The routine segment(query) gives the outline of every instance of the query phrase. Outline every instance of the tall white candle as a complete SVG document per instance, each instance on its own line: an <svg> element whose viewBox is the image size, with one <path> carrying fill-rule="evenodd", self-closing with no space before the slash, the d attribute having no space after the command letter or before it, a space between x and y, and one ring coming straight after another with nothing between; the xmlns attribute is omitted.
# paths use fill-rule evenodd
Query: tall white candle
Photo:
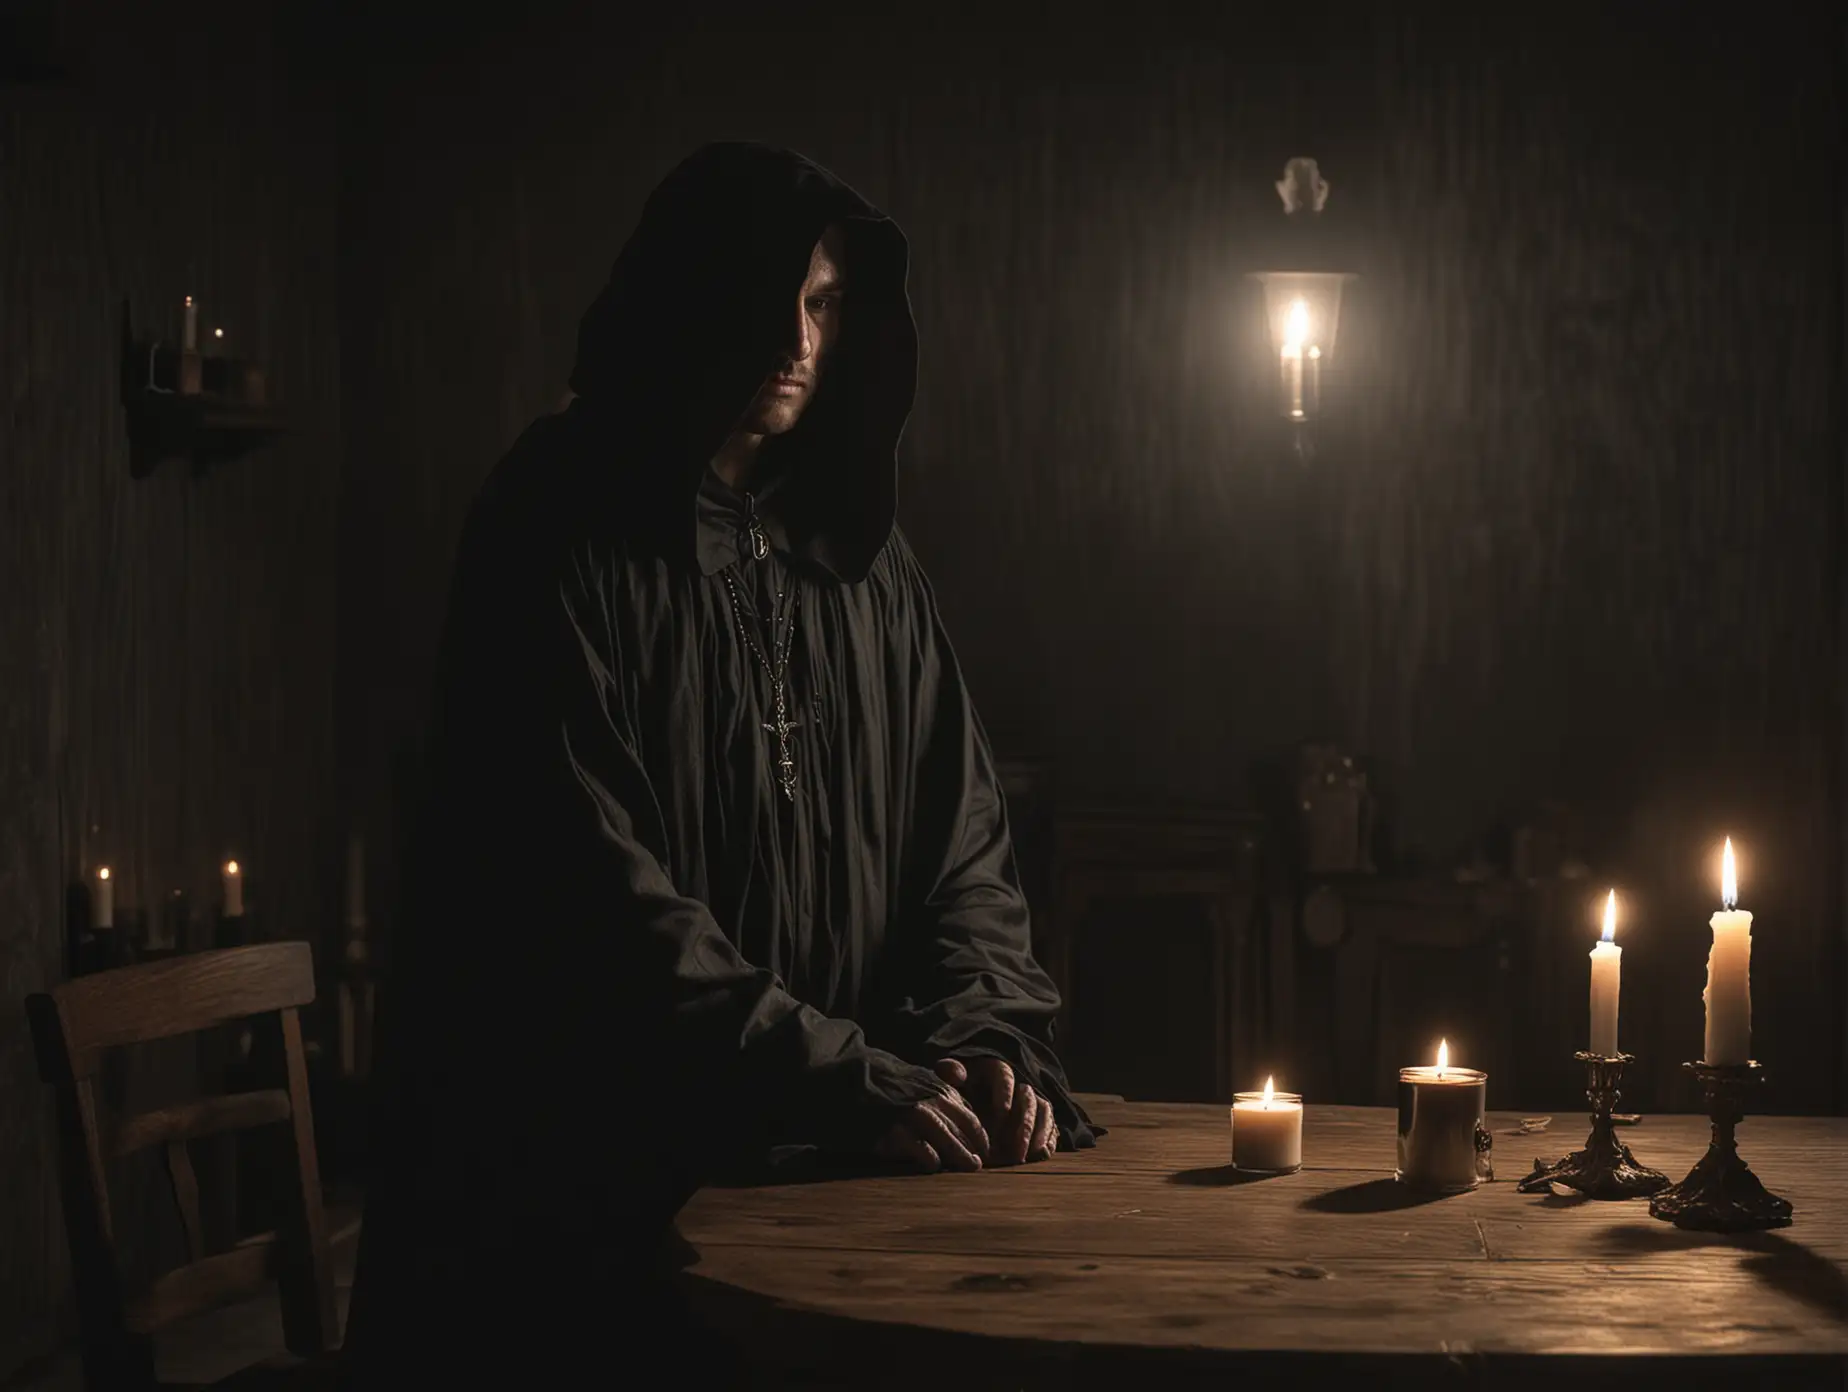
<svg viewBox="0 0 1848 1392"><path fill-rule="evenodd" d="M238 862L234 860L226 861L222 871L223 887L223 915L228 918L243 917L244 911L242 874Z"/></svg>
<svg viewBox="0 0 1848 1392"><path fill-rule="evenodd" d="M1590 1008L1590 1033L1589 1052L1607 1057L1615 1056L1618 1051L1618 1011L1622 949L1614 943L1616 916L1614 889L1607 896L1601 940L1591 951Z"/></svg>
<svg viewBox="0 0 1848 1392"><path fill-rule="evenodd" d="M1733 908L1737 901L1736 874L1733 850L1728 837L1723 852L1722 883L1722 909L1709 919L1714 939L1710 950L1707 986L1703 995L1706 1010L1704 1061L1710 1064L1740 1064L1750 1061L1751 1041L1750 957L1752 913Z"/></svg>
<svg viewBox="0 0 1848 1392"><path fill-rule="evenodd" d="M197 308L192 296L188 295L184 301L184 317L182 347L184 351L192 352L197 350Z"/></svg>
<svg viewBox="0 0 1848 1392"><path fill-rule="evenodd" d="M1232 1113L1232 1135L1233 1165L1240 1170L1269 1173L1300 1170L1303 1110L1300 1095L1274 1092L1274 1079L1267 1078L1262 1093L1236 1093Z"/></svg>
<svg viewBox="0 0 1848 1392"><path fill-rule="evenodd" d="M114 925L114 896L115 886L110 867L104 866L98 869L94 906L94 927L98 929L112 929Z"/></svg>

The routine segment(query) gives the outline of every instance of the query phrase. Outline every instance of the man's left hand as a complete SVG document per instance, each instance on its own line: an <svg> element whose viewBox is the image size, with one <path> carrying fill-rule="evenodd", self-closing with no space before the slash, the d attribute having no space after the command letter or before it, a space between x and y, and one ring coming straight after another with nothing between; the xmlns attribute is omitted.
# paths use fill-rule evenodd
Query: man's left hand
<svg viewBox="0 0 1848 1392"><path fill-rule="evenodd" d="M1010 1165L1049 1158L1057 1146L1057 1130L1050 1102L1025 1082L1018 1081L1011 1067L999 1058L983 1057L968 1060L942 1059L935 1067L939 1077L959 1089L974 1107L992 1139L991 1164Z"/></svg>

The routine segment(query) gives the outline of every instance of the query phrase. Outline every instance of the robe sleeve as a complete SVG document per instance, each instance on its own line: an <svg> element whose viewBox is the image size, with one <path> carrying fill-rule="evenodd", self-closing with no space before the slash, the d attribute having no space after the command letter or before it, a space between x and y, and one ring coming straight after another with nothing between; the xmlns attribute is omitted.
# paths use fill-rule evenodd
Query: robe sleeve
<svg viewBox="0 0 1848 1392"><path fill-rule="evenodd" d="M772 1147L792 1144L865 1153L901 1108L942 1091L930 1070L870 1046L858 1024L820 1014L788 993L773 973L746 960L704 902L674 884L668 871L667 832L643 759L621 647L624 613L620 566L581 554L552 569L552 587L530 586L497 628L526 656L512 676L478 669L479 684L518 688L498 705L512 720L478 722L474 741L491 773L502 836L483 853L505 854L508 843L532 859L530 931L548 939L522 955L542 961L554 995L570 999L570 1016L545 1027L566 1047L585 1050L624 1113L647 1117L649 1132L711 1170L748 1166ZM690 778L701 777L697 750L673 761Z"/></svg>
<svg viewBox="0 0 1848 1392"><path fill-rule="evenodd" d="M893 543L914 644L912 804L901 893L905 975L898 987L896 1034L906 1055L925 1063L943 1057L997 1057L1052 1102L1063 1149L1087 1148L1100 1132L1076 1102L1053 1045L1060 998L1053 981L1032 956L1028 906L1022 893L993 755L946 635L928 582L901 537Z"/></svg>

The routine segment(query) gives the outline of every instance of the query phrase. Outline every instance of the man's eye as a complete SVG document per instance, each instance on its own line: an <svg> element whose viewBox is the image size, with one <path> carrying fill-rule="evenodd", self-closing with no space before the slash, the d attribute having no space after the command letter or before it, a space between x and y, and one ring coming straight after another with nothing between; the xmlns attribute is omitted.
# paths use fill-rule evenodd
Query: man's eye
<svg viewBox="0 0 1848 1392"><path fill-rule="evenodd" d="M808 306L811 313L820 314L831 312L837 306L837 299L833 296L824 295L809 297Z"/></svg>

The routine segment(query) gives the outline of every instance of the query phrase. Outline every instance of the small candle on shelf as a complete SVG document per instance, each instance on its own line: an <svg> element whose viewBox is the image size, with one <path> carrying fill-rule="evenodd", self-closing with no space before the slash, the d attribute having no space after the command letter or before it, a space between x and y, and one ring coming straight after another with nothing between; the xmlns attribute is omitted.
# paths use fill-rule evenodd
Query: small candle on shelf
<svg viewBox="0 0 1848 1392"><path fill-rule="evenodd" d="M1722 864L1722 909L1709 919L1713 935L1707 983L1703 996L1705 1011L1704 1062L1713 1065L1743 1064L1750 1061L1751 1035L1750 959L1752 913L1734 908L1737 901L1736 872L1733 850L1729 836L1725 842Z"/></svg>
<svg viewBox="0 0 1848 1392"><path fill-rule="evenodd" d="M1455 1192L1471 1188L1492 1174L1486 1152L1487 1131L1483 1121L1487 1074L1478 1070L1451 1066L1448 1057L1447 1039L1439 1042L1435 1067L1407 1067L1400 1070L1396 1178L1409 1187L1432 1192Z"/></svg>
<svg viewBox="0 0 1848 1392"><path fill-rule="evenodd" d="M187 295L184 300L184 311L182 345L183 351L192 352L197 351L197 308L192 296Z"/></svg>
<svg viewBox="0 0 1848 1392"><path fill-rule="evenodd" d="M97 929L114 929L114 894L115 886L111 870L108 866L98 868L94 904L93 927Z"/></svg>
<svg viewBox="0 0 1848 1392"><path fill-rule="evenodd" d="M243 887L241 870L237 861L229 859L223 867L223 916L227 918L238 918L244 915Z"/></svg>
<svg viewBox="0 0 1848 1392"><path fill-rule="evenodd" d="M1231 1112L1233 1165L1239 1170L1260 1173L1286 1173L1300 1170L1303 1109L1300 1095L1274 1091L1274 1078L1267 1078L1262 1092L1237 1092Z"/></svg>
<svg viewBox="0 0 1848 1392"><path fill-rule="evenodd" d="M1589 1052L1608 1058L1618 1053L1618 1011L1622 949L1614 943L1616 919L1614 888L1607 897L1601 940L1591 951L1590 1014L1590 1033Z"/></svg>

